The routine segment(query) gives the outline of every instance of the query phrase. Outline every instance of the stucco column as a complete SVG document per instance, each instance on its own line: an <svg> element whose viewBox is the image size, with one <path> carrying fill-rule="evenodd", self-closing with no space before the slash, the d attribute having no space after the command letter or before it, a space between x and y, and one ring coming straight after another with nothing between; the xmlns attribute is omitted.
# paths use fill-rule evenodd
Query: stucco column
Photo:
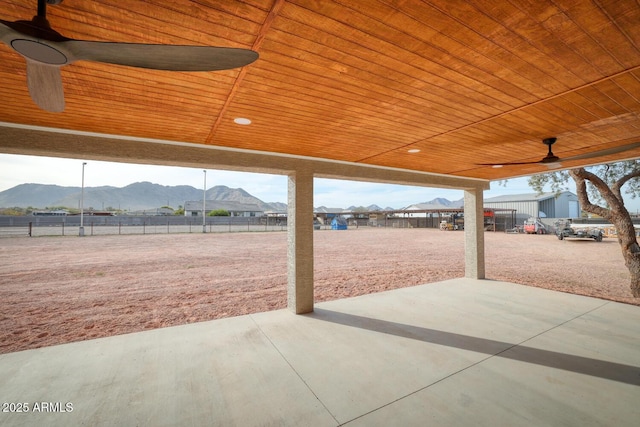
<svg viewBox="0 0 640 427"><path fill-rule="evenodd" d="M464 190L464 221L465 243L465 277L476 279L485 279L484 239L484 221L483 198L483 190L480 189Z"/></svg>
<svg viewBox="0 0 640 427"><path fill-rule="evenodd" d="M314 266L313 261L314 256L313 247L313 175L310 171L298 170L288 176L288 225L287 229L288 243L288 292L287 296L288 308L297 314L309 313L313 311L314 296L313 281Z"/></svg>

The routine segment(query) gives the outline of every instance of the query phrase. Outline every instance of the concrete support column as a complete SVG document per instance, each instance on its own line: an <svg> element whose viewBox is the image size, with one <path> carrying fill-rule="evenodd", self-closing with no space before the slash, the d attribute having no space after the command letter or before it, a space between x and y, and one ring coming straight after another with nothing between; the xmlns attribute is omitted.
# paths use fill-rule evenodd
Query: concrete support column
<svg viewBox="0 0 640 427"><path fill-rule="evenodd" d="M287 300L289 309L297 314L313 312L314 297L313 278L314 269L313 234L313 173L305 170L298 170L288 176L288 225L287 229L288 243L288 291Z"/></svg>
<svg viewBox="0 0 640 427"><path fill-rule="evenodd" d="M484 239L484 220L483 197L483 190L478 189L464 191L464 221L465 243L465 277L476 279L485 279Z"/></svg>

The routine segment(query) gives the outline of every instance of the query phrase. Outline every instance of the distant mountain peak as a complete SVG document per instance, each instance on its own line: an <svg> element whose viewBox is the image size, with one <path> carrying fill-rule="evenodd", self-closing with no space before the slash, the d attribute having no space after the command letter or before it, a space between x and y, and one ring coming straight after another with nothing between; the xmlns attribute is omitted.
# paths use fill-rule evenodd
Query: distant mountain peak
<svg viewBox="0 0 640 427"><path fill-rule="evenodd" d="M451 206L452 202L449 200L445 198L443 198L437 197L439 198L434 198L433 200L426 202L423 203L425 204L429 204L447 206L447 207Z"/></svg>

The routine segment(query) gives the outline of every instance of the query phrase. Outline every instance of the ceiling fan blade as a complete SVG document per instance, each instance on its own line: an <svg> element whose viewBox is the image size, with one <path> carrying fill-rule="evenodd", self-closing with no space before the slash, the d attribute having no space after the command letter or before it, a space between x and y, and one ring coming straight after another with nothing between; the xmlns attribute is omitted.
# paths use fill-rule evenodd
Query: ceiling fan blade
<svg viewBox="0 0 640 427"><path fill-rule="evenodd" d="M122 43L100 42L77 40L70 40L56 43L64 50L72 55L73 60L84 60L151 69L175 71L211 71L224 70L242 67L255 61L258 57L258 53L247 49L203 46L192 46Z"/></svg>
<svg viewBox="0 0 640 427"><path fill-rule="evenodd" d="M602 150L590 153L583 154L569 157L560 159L564 161L579 160L586 159L614 154L634 149L640 147L640 142L636 142L629 144L625 145Z"/></svg>
<svg viewBox="0 0 640 427"><path fill-rule="evenodd" d="M533 161L531 162L515 162L497 163L481 164L477 164L475 165L482 166L501 166L520 165L539 164L543 162L537 161Z"/></svg>
<svg viewBox="0 0 640 427"><path fill-rule="evenodd" d="M4 21L0 20L0 40L5 41L3 42L7 43L4 38L5 37L12 33L13 33L13 31L9 26L5 25Z"/></svg>
<svg viewBox="0 0 640 427"><path fill-rule="evenodd" d="M609 155L631 150L636 148L640 148L640 142L633 143L611 148L584 154L563 158L559 158L551 153L551 144L549 144L549 154L540 161L526 162L512 162L502 163L476 164L479 166L487 166L498 167L514 165L542 164L546 165L550 169L561 167L561 162L587 159Z"/></svg>
<svg viewBox="0 0 640 427"><path fill-rule="evenodd" d="M31 98L42 109L52 112L62 112L65 107L65 103L60 68L59 66L45 64L26 59L27 69L27 84Z"/></svg>

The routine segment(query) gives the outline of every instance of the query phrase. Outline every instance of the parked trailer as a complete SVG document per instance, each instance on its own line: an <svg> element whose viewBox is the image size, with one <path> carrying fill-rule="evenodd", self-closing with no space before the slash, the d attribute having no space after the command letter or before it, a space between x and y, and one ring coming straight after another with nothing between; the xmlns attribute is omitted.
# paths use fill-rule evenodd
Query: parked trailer
<svg viewBox="0 0 640 427"><path fill-rule="evenodd" d="M568 220L561 220L556 222L556 234L559 240L570 239L592 239L600 243L603 239L603 232L600 228L587 225L579 225L573 224L569 218Z"/></svg>

